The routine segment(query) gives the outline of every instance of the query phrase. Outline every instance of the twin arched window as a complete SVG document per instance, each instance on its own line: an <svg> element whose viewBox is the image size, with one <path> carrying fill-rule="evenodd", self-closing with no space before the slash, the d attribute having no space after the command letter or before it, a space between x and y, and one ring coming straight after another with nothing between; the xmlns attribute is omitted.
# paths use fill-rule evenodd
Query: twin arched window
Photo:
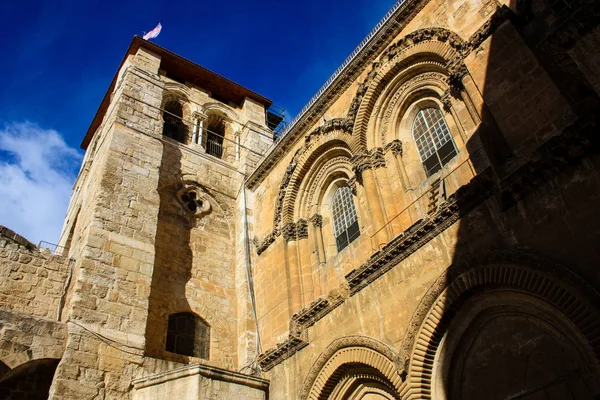
<svg viewBox="0 0 600 400"><path fill-rule="evenodd" d="M332 207L334 234L336 239L337 250L340 251L349 245L353 241L360 236L360 233L356 209L353 201L351 189L347 186L340 186L334 194L332 201Z"/></svg>
<svg viewBox="0 0 600 400"><path fill-rule="evenodd" d="M422 162L428 177L438 171L454 157L457 153L452 137L441 112L438 107L428 107L420 110L417 114L413 123L412 132Z"/></svg>
<svg viewBox="0 0 600 400"><path fill-rule="evenodd" d="M178 313L169 315L166 345L166 350L173 353L205 359L209 359L210 339L210 327L203 319L191 313Z"/></svg>

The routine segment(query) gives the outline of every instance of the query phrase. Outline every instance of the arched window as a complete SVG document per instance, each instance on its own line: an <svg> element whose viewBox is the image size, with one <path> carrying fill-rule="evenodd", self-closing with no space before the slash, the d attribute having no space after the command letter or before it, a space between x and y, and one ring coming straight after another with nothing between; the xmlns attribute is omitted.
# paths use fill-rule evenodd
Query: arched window
<svg viewBox="0 0 600 400"><path fill-rule="evenodd" d="M457 153L453 140L442 114L438 108L434 107L428 107L420 110L417 114L413 123L412 131L419 153L422 162L428 177L438 171L454 157Z"/></svg>
<svg viewBox="0 0 600 400"><path fill-rule="evenodd" d="M168 319L168 327L166 345L166 350L170 352L205 359L209 359L210 340L210 327L204 320L191 313L180 313L170 315Z"/></svg>
<svg viewBox="0 0 600 400"><path fill-rule="evenodd" d="M347 186L341 186L336 191L332 200L332 207L334 234L336 239L337 250L340 251L349 245L353 241L360 236L359 228L356 210L353 201L351 189Z"/></svg>
<svg viewBox="0 0 600 400"><path fill-rule="evenodd" d="M223 142L225 134L225 123L224 118L216 114L209 114L207 121L207 127L206 144L205 148L207 153L218 158L222 158L223 152Z"/></svg>
<svg viewBox="0 0 600 400"><path fill-rule="evenodd" d="M183 121L183 109L181 104L177 99L172 99L167 101L164 107L163 118L164 122L163 129L163 135L171 138L183 143L186 137L187 129Z"/></svg>

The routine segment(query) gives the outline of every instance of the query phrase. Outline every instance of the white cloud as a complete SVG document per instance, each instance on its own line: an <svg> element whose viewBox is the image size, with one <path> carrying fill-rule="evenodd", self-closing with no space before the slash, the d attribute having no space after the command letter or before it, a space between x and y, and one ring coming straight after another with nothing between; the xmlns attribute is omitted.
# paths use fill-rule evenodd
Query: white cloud
<svg viewBox="0 0 600 400"><path fill-rule="evenodd" d="M67 145L59 133L53 130L43 129L32 122L6 124L0 127L0 225L6 226L36 244L41 240L56 243L59 237L74 182L81 159L80 152Z"/></svg>

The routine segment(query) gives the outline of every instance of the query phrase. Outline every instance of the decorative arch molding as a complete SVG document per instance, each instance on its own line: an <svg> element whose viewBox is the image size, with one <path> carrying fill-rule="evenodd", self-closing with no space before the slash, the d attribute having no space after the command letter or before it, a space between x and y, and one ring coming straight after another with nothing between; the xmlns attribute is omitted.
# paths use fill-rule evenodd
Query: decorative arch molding
<svg viewBox="0 0 600 400"><path fill-rule="evenodd" d="M304 145L297 150L286 170L281 182L277 199L275 205L275 210L273 228L276 229L280 228L282 223L293 221L294 206L299 187L302 181L311 168L315 161L326 152L346 153L351 157L351 138L350 134L347 130L337 129L330 130L321 130L315 134L312 133L307 136Z"/></svg>
<svg viewBox="0 0 600 400"><path fill-rule="evenodd" d="M401 365L401 360L398 354L385 344L369 337L359 336L348 336L334 340L321 354L313 364L301 387L299 394L299 400L317 400L325 388L327 381L335 375L343 365L350 363L361 364L371 367L378 371L399 394L405 376L405 372Z"/></svg>
<svg viewBox="0 0 600 400"><path fill-rule="evenodd" d="M372 68L364 82L360 84L356 95L351 104L348 118L354 120L353 136L356 138L354 152L366 148L366 134L368 123L376 102L382 92L392 80L396 78L405 68L420 61L427 60L445 65L457 58L462 59L464 55L469 49L469 45L458 35L443 28L427 28L410 33L388 48L380 57L380 61L372 64Z"/></svg>
<svg viewBox="0 0 600 400"><path fill-rule="evenodd" d="M219 102L207 102L202 105L204 114L215 113L220 114L231 122L235 121L236 117L235 113L229 108L223 104Z"/></svg>
<svg viewBox="0 0 600 400"><path fill-rule="evenodd" d="M504 287L517 290L539 297L559 310L576 326L589 343L597 361L600 361L600 311L597 306L600 302L600 296L580 278L565 267L529 253L518 251L498 251L489 253L478 259L469 260L457 265L452 266L436 280L425 295L416 309L410 322L400 352L403 366L408 373L405 390L419 388L410 394L402 393L407 398L420 398L419 393L430 393L434 366L431 361L434 358L455 311L465 302L474 291L490 287Z"/></svg>
<svg viewBox="0 0 600 400"><path fill-rule="evenodd" d="M185 101L189 100L191 93L190 88L183 84L176 82L164 82L164 97L169 96L167 95L176 96Z"/></svg>

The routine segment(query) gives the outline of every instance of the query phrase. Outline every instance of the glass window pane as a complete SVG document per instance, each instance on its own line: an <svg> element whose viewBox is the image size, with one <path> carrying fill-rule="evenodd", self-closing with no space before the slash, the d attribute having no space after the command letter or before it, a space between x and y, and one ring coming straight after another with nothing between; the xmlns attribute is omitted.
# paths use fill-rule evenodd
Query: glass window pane
<svg viewBox="0 0 600 400"><path fill-rule="evenodd" d="M417 114L413 123L412 133L421 159L428 176L438 171L457 154L451 135L441 112L438 108L433 107L429 107L420 110Z"/></svg>
<svg viewBox="0 0 600 400"><path fill-rule="evenodd" d="M333 197L331 210L333 215L334 235L336 238L336 244L339 251L346 247L346 246L360 235L358 228L357 215L353 200L351 189L347 186L341 186L336 191ZM350 229L352 229L352 234L349 233Z"/></svg>

